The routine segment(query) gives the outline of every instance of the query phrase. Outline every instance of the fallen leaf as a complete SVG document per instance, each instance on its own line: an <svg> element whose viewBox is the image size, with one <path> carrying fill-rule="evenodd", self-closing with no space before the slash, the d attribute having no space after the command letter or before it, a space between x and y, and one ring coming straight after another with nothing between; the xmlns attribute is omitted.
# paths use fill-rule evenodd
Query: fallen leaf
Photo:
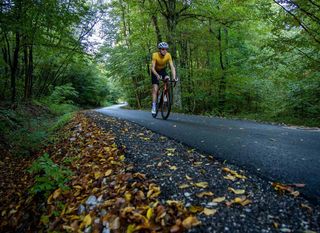
<svg viewBox="0 0 320 233"><path fill-rule="evenodd" d="M98 172L94 173L94 175L95 179L99 179L101 176L102 178L102 176L101 172Z"/></svg>
<svg viewBox="0 0 320 233"><path fill-rule="evenodd" d="M313 210L311 207L305 204L301 204L301 207L307 209L307 211L311 213Z"/></svg>
<svg viewBox="0 0 320 233"><path fill-rule="evenodd" d="M299 188L301 188L305 187L305 184L304 184L295 183L291 185L297 187Z"/></svg>
<svg viewBox="0 0 320 233"><path fill-rule="evenodd" d="M82 224L86 227L90 225L91 225L92 221L92 219L90 215L91 214L89 214L85 216L83 220Z"/></svg>
<svg viewBox="0 0 320 233"><path fill-rule="evenodd" d="M220 203L224 201L225 201L225 197L217 197L219 198L215 198L211 201L216 203Z"/></svg>
<svg viewBox="0 0 320 233"><path fill-rule="evenodd" d="M245 190L241 189L234 189L230 187L228 187L228 190L234 193L239 195L240 194L244 194L245 192Z"/></svg>
<svg viewBox="0 0 320 233"><path fill-rule="evenodd" d="M175 152L176 148L166 148L167 151L171 152Z"/></svg>
<svg viewBox="0 0 320 233"><path fill-rule="evenodd" d="M181 229L179 225L175 225L170 228L170 233L174 233L182 231L181 230Z"/></svg>
<svg viewBox="0 0 320 233"><path fill-rule="evenodd" d="M59 188L55 190L53 194L53 199L57 199L60 195L61 193L61 189Z"/></svg>
<svg viewBox="0 0 320 233"><path fill-rule="evenodd" d="M236 179L236 177L229 174L227 176L223 176L223 178L228 180L235 181Z"/></svg>
<svg viewBox="0 0 320 233"><path fill-rule="evenodd" d="M192 178L187 175L185 176L187 180L192 180Z"/></svg>
<svg viewBox="0 0 320 233"><path fill-rule="evenodd" d="M125 200L128 202L130 202L132 197L132 194L131 193L127 191L124 196L125 196Z"/></svg>
<svg viewBox="0 0 320 233"><path fill-rule="evenodd" d="M172 170L177 170L177 167L175 166L170 166L169 164L169 168Z"/></svg>
<svg viewBox="0 0 320 233"><path fill-rule="evenodd" d="M211 192L203 192L196 194L197 197L202 198L205 196L211 196L215 195Z"/></svg>
<svg viewBox="0 0 320 233"><path fill-rule="evenodd" d="M238 174L237 172L230 169L226 167L225 166L222 170L225 172L229 173L237 178L242 179L246 179L246 176Z"/></svg>
<svg viewBox="0 0 320 233"><path fill-rule="evenodd" d="M194 186L201 188L207 188L208 187L208 183L206 182L197 182L199 183L195 183Z"/></svg>
<svg viewBox="0 0 320 233"><path fill-rule="evenodd" d="M111 222L110 223L110 229L112 230L116 230L120 228L120 219L121 218L117 217Z"/></svg>
<svg viewBox="0 0 320 233"><path fill-rule="evenodd" d="M226 204L227 206L231 206L233 204L239 204L243 206L250 204L252 201L246 198L246 196L241 196L243 197L237 197L229 202L226 202Z"/></svg>
<svg viewBox="0 0 320 233"><path fill-rule="evenodd" d="M147 212L147 216L146 214L148 220L150 220L152 218L153 214L153 209L151 208L149 208Z"/></svg>
<svg viewBox="0 0 320 233"><path fill-rule="evenodd" d="M180 189L184 189L190 187L190 185L188 184L183 184L179 186Z"/></svg>
<svg viewBox="0 0 320 233"><path fill-rule="evenodd" d="M193 165L198 166L202 165L202 162L194 162Z"/></svg>
<svg viewBox="0 0 320 233"><path fill-rule="evenodd" d="M184 228L189 229L202 223L197 219L197 218L193 216L191 216L187 217L187 218L183 220L182 224Z"/></svg>
<svg viewBox="0 0 320 233"><path fill-rule="evenodd" d="M135 224L131 224L129 225L128 226L126 232L127 233L134 233L132 232L136 231L136 225Z"/></svg>
<svg viewBox="0 0 320 233"><path fill-rule="evenodd" d="M105 173L105 175L106 177L110 175L111 175L112 171L112 169L108 169Z"/></svg>
<svg viewBox="0 0 320 233"><path fill-rule="evenodd" d="M188 208L190 212L195 214L203 211L204 208L201 206L191 206Z"/></svg>
<svg viewBox="0 0 320 233"><path fill-rule="evenodd" d="M218 210L214 209L204 208L203 213L207 216L214 215L217 211Z"/></svg>
<svg viewBox="0 0 320 233"><path fill-rule="evenodd" d="M292 186L283 184L276 182L272 182L272 185L277 192L278 190L278 192L283 194L283 193L287 192L295 197L299 196L300 193L299 192L294 190Z"/></svg>

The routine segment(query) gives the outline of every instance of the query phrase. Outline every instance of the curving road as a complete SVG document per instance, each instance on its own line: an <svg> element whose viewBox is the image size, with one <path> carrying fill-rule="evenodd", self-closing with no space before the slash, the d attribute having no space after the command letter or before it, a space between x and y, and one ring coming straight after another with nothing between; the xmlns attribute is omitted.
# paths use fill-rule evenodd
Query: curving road
<svg viewBox="0 0 320 233"><path fill-rule="evenodd" d="M217 158L233 163L252 171L269 180L285 183L302 183L307 185L302 190L303 194L313 201L320 203L320 129L309 129L297 128L265 124L242 120L230 120L213 117L209 117L179 114L172 114L167 121L160 119L159 114L157 119L152 118L151 113L145 111L121 109L122 104L96 110L96 111L104 114L133 122L159 133L167 136L209 154L213 155Z"/></svg>

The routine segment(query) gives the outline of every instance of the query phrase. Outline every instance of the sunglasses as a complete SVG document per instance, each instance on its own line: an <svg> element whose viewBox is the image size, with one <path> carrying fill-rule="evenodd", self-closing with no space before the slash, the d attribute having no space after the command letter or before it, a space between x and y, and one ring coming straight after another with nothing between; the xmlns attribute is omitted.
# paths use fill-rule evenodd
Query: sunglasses
<svg viewBox="0 0 320 233"><path fill-rule="evenodd" d="M161 49L162 51L166 51L168 49L162 48Z"/></svg>

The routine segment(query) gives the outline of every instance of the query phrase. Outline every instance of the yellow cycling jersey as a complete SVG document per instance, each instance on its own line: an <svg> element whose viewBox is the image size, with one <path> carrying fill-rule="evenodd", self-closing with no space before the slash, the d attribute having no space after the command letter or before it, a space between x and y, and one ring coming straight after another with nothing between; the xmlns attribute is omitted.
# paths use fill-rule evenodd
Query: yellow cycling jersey
<svg viewBox="0 0 320 233"><path fill-rule="evenodd" d="M172 58L170 54L170 53L167 52L164 57L159 53L161 52L156 52L152 54L152 61L155 61L155 67L156 71L157 71L161 70L165 68L167 63L170 62L168 63L172 64Z"/></svg>

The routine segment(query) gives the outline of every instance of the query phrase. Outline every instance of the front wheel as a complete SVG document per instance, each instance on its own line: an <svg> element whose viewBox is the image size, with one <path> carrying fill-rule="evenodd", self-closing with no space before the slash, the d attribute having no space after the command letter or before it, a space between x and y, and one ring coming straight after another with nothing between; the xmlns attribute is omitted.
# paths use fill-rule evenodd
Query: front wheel
<svg viewBox="0 0 320 233"><path fill-rule="evenodd" d="M171 109L171 100L170 95L168 91L164 91L166 92L162 92L162 96L161 101L162 99L161 112L162 118L165 120L169 117Z"/></svg>

